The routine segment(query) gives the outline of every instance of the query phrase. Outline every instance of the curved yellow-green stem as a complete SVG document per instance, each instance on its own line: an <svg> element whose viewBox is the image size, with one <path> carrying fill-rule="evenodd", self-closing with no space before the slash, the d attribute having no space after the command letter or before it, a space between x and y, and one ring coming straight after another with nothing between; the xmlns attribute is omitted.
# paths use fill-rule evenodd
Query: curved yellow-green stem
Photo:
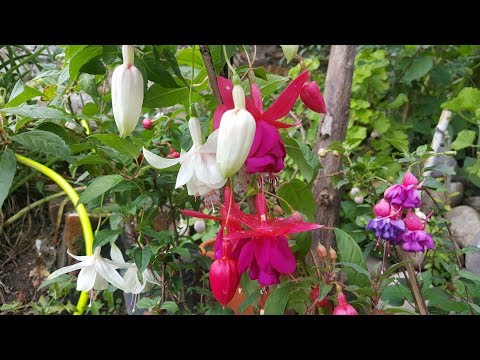
<svg viewBox="0 0 480 360"><path fill-rule="evenodd" d="M92 226L87 212L83 204L77 204L79 197L78 193L73 188L63 177L53 170L48 167L28 158L18 154L15 154L17 161L34 169L44 174L57 183L68 196L74 205L79 216L84 237L86 252L87 257L93 255L93 239L94 241ZM81 315L83 312L88 300L88 292L83 291L81 294L77 304L77 310L73 315Z"/></svg>

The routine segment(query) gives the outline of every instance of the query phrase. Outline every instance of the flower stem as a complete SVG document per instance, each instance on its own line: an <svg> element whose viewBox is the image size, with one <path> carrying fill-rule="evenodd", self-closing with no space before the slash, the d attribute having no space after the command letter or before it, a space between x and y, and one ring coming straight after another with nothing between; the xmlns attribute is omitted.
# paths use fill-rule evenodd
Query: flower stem
<svg viewBox="0 0 480 360"><path fill-rule="evenodd" d="M226 47L225 45L222 45L223 49L224 56L226 61L227 65L231 71L232 73L236 75L236 71L235 70L230 62L230 61L227 54Z"/></svg>
<svg viewBox="0 0 480 360"><path fill-rule="evenodd" d="M79 195L69 183L63 177L53 170L33 160L18 154L15 154L17 161L38 171L47 176L58 184L68 196L74 205L79 216L84 237L86 252L87 257L93 255L93 242L94 238L91 223L85 207L83 204L77 204L79 199ZM77 310L73 315L81 315L83 312L88 300L88 292L83 291L81 294L77 304Z"/></svg>

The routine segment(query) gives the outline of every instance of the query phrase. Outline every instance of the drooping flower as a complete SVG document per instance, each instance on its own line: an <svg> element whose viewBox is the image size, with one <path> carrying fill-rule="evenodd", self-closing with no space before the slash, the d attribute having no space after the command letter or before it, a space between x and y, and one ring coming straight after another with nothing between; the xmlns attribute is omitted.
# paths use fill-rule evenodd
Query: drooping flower
<svg viewBox="0 0 480 360"><path fill-rule="evenodd" d="M260 89L256 83L252 83L250 87L250 97L245 98L246 109L252 114L256 121L256 125L255 136L247 158L245 162L248 173L265 172L280 172L284 167L284 159L286 155L285 145L278 131L279 128L286 128L298 125L300 123L289 124L278 121L289 113L299 96L303 85L308 78L308 71L304 71L291 82L268 109L264 111ZM233 108L233 100L232 93L233 85L231 81L219 76L217 79L223 104L218 106L214 114L214 129L219 126L222 115L228 110Z"/></svg>
<svg viewBox="0 0 480 360"><path fill-rule="evenodd" d="M385 217L389 215L390 215L391 210L391 206L390 203L383 198L373 207L374 214L377 216L381 217Z"/></svg>
<svg viewBox="0 0 480 360"><path fill-rule="evenodd" d="M140 72L134 65L134 51L133 46L123 44L122 48L123 60L123 64L119 65L113 72L111 83L112 107L115 121L121 137L125 137L131 133L137 125L141 112L144 94L144 85L143 78Z"/></svg>
<svg viewBox="0 0 480 360"><path fill-rule="evenodd" d="M401 240L403 241L402 246L403 250L410 252L424 252L426 248L430 249L434 249L434 242L432 236L428 233L422 230L406 230L401 236Z"/></svg>
<svg viewBox="0 0 480 360"><path fill-rule="evenodd" d="M409 171L404 176L402 184L396 184L391 186L385 190L384 195L385 199L389 201L393 205L399 205L406 209L413 208L417 208L422 206L422 203L419 191L417 189L421 187L421 183L417 185L418 181Z"/></svg>
<svg viewBox="0 0 480 360"><path fill-rule="evenodd" d="M205 144L202 144L201 129L199 119L192 117L189 121L189 128L193 142L192 148L186 153L177 158L170 159L162 158L143 148L143 153L146 161L153 166L160 169L166 168L174 165L180 162L181 166L177 178L175 187L177 188L186 184L189 195L201 196L221 187L226 183L226 180L220 173L216 163L216 156L218 131L214 131L208 138Z"/></svg>
<svg viewBox="0 0 480 360"><path fill-rule="evenodd" d="M379 216L375 218L370 220L369 221L366 227L366 230L374 230L376 237L389 241L393 243L397 243L398 239L398 235L404 232L406 230L404 221L400 219L394 220L387 217L381 217Z"/></svg>
<svg viewBox="0 0 480 360"><path fill-rule="evenodd" d="M220 208L220 217L211 216L200 212L189 210L180 210L183 215L199 218L215 220L221 223L220 229L217 234L216 240L213 248L215 252L215 259L219 259L223 256L222 251L222 247L225 231L225 227L227 227L227 232L234 232L243 230L242 223L246 223L249 226L256 226L257 222L256 218L243 213L238 205L233 198L233 194L230 187L226 186L224 190L224 202ZM232 240L231 243L232 248L231 255L234 259L238 260L241 248L249 239L242 239L240 240Z"/></svg>
<svg viewBox="0 0 480 360"><path fill-rule="evenodd" d="M216 259L211 265L209 275L210 285L214 296L224 307L233 298L240 282L240 276L237 269L237 261L231 257L231 246L230 241L223 241L222 247L223 249L223 255L220 259Z"/></svg>
<svg viewBox="0 0 480 360"><path fill-rule="evenodd" d="M341 292L340 291L337 295L337 305L334 309L333 311L333 315L358 315L358 313L356 309L351 305L347 303L346 296Z"/></svg>
<svg viewBox="0 0 480 360"><path fill-rule="evenodd" d="M156 285L161 285L157 279L153 272L147 268L142 272L142 280L139 280L138 275L138 268L135 263L131 263L125 262L122 254L119 248L118 248L114 242L111 246L110 256L112 260L122 268L126 269L123 279L125 283L125 287L124 291L127 293L131 293L135 295L149 290L151 286Z"/></svg>
<svg viewBox="0 0 480 360"><path fill-rule="evenodd" d="M266 213L266 203L264 194L260 193L256 196L257 213L256 223L249 225L250 230L242 230L230 233L224 237L224 240L238 240L252 237L242 248L239 256L238 267L239 272L242 273L248 268L250 279L254 280L258 279L259 284L268 285L279 283L279 278L280 274L288 274L294 271L296 266L296 262L288 244L288 241L285 235L316 229L322 226L306 222L297 214L288 218L269 220Z"/></svg>
<svg viewBox="0 0 480 360"><path fill-rule="evenodd" d="M126 286L124 280L116 270L117 269L122 267L122 264L119 264L114 261L104 258L100 255L101 247L97 245L92 256L77 256L72 254L67 251L68 254L80 262L72 265L61 268L52 273L46 280L49 280L66 273L81 269L77 279L77 285L76 287L78 291L103 290L107 289L109 283L120 289L124 290Z"/></svg>
<svg viewBox="0 0 480 360"><path fill-rule="evenodd" d="M251 113L245 109L245 94L240 84L233 85L232 95L234 108L227 111L222 115L218 131L218 137L217 154L216 158L218 167L223 177L227 178L233 176L243 165L250 151L254 138L256 125L255 120Z"/></svg>

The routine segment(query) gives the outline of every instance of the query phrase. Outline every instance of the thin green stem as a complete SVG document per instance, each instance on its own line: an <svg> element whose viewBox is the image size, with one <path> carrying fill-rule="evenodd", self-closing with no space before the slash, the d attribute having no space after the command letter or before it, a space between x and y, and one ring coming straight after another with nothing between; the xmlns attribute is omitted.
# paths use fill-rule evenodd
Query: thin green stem
<svg viewBox="0 0 480 360"><path fill-rule="evenodd" d="M231 71L233 73L231 74L236 74L236 72L231 63L230 62L230 61L227 54L226 47L225 45L221 46L223 47L223 51L224 55L227 65Z"/></svg>
<svg viewBox="0 0 480 360"><path fill-rule="evenodd" d="M193 88L194 74L195 56L195 45L193 45L192 54L192 62L191 75L191 79L189 93L189 110L190 118L192 115L192 107L193 109L192 102L192 94Z"/></svg>
<svg viewBox="0 0 480 360"><path fill-rule="evenodd" d="M68 196L74 205L79 216L84 237L86 252L87 257L93 255L93 244L94 238L91 223L85 207L82 203L78 204L79 196L77 192L74 189L63 177L53 170L33 160L18 154L15 154L17 161L42 173L57 183ZM81 315L83 312L88 300L88 292L83 291L81 294L77 304L77 310L73 315Z"/></svg>

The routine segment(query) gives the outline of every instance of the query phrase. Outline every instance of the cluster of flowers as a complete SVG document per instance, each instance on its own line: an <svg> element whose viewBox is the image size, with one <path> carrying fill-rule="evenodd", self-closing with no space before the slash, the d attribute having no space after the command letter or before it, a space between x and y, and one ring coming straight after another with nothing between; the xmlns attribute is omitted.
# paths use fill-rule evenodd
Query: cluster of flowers
<svg viewBox="0 0 480 360"><path fill-rule="evenodd" d="M404 250L410 252L423 252L426 248L430 249L434 249L434 242L432 237L429 233L425 232L425 228L431 213L426 217L419 209L422 205L419 189L420 190L424 182L419 183L417 178L411 173L407 172L404 177L402 183L390 186L384 193L384 197L373 207L375 218L371 219L366 227L367 230L374 230L378 239L377 246L381 240L384 240L386 249L390 244L397 245L401 245Z"/></svg>
<svg viewBox="0 0 480 360"><path fill-rule="evenodd" d="M256 215L245 214L234 200L233 189L227 186L224 190L224 203L220 205L220 216L212 216L189 210L182 211L185 215L216 220L221 223L214 248L216 259L210 270L210 280L213 294L223 306L232 298L238 286L241 273L248 270L250 278L264 285L278 284L280 274L289 274L295 270L296 262L288 244L287 235L319 228L320 225L304 222L301 214L297 212L286 218L269 217L264 188L264 173L275 174L283 169L286 150L278 129L296 126L278 121L288 114L299 97L308 108L319 113L326 113L325 103L317 83L311 80L306 69L290 83L268 109L263 109L262 96L259 86L250 78L250 97L246 97L237 75L233 74L232 81L219 76L217 79L223 103L217 107L213 116L213 130L204 144L199 120L192 116L187 123L193 142L190 150L181 154L171 152L167 158L163 158L144 148L143 153L145 160L154 167L161 169L181 164L176 180L176 188L186 185L189 195L206 196L219 191L245 164L248 174L261 173L261 189L256 196ZM140 73L133 64L133 47L123 46L124 63L115 69L112 80L112 105L115 120L121 136L126 136L132 132L138 122L143 98L143 80ZM77 285L77 290L104 289L106 282L130 292L145 289L143 282L133 284L133 280L125 277L139 270L132 264L124 263L112 246L112 260L101 258L98 246L93 257L74 257L83 262L56 271L50 277L82 268ZM155 282L154 274L147 270L143 274L144 281ZM123 279L115 270L120 268L128 269ZM144 121L143 126L149 129L154 125L151 121ZM97 282L101 282L103 286L97 286ZM89 275L87 283L85 274Z"/></svg>

